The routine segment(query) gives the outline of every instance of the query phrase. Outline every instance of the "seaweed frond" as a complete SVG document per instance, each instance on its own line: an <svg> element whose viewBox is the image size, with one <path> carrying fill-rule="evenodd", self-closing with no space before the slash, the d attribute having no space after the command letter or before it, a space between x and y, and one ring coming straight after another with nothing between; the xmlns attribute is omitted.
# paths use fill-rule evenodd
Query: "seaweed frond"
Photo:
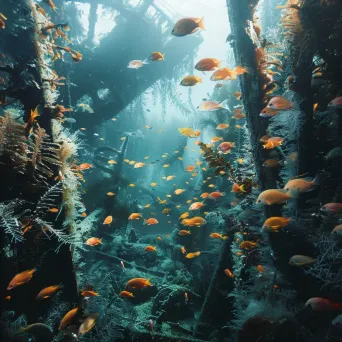
<svg viewBox="0 0 342 342"><path fill-rule="evenodd" d="M23 234L20 229L21 226L19 220L19 216L17 213L19 208L24 202L20 200L14 200L6 204L4 203L0 203L0 228L4 229L5 233L10 235L15 241L19 242L24 240Z"/></svg>
<svg viewBox="0 0 342 342"><path fill-rule="evenodd" d="M60 162L57 155L59 145L52 142L49 137L46 133L44 129L38 127L33 133L30 156L30 160L29 164L32 169L32 175L35 181L42 183L47 184L47 179L53 176L55 172L54 173L53 166L60 166Z"/></svg>
<svg viewBox="0 0 342 342"><path fill-rule="evenodd" d="M20 125L11 117L9 113L5 113L4 117L0 117L0 156L7 165L12 168L15 173L24 173L27 161L27 145L26 143L24 126Z"/></svg>

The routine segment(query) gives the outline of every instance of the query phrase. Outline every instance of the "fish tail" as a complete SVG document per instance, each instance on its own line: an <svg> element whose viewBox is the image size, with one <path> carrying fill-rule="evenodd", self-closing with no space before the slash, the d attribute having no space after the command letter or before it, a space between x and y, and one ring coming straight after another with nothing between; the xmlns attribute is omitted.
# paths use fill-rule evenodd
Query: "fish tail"
<svg viewBox="0 0 342 342"><path fill-rule="evenodd" d="M222 239L225 240L229 237L227 236L222 236Z"/></svg>
<svg viewBox="0 0 342 342"><path fill-rule="evenodd" d="M205 30L204 23L204 17L203 17L199 20L198 25L198 27L202 29L203 30Z"/></svg>
<svg viewBox="0 0 342 342"><path fill-rule="evenodd" d="M221 195L222 196L226 196L226 192L222 192Z"/></svg>
<svg viewBox="0 0 342 342"><path fill-rule="evenodd" d="M296 199L300 196L299 195L300 191L297 189L290 189L289 192L289 197Z"/></svg>
<svg viewBox="0 0 342 342"><path fill-rule="evenodd" d="M223 108L229 110L228 103L228 99L227 99L223 101L219 104L221 108Z"/></svg>
<svg viewBox="0 0 342 342"><path fill-rule="evenodd" d="M246 192L244 183L243 185L239 186L239 188L242 192Z"/></svg>
<svg viewBox="0 0 342 342"><path fill-rule="evenodd" d="M145 61L144 59L142 63L145 64L150 64L150 62L149 58L146 58Z"/></svg>
<svg viewBox="0 0 342 342"><path fill-rule="evenodd" d="M151 281L150 283L150 278L146 280L145 285L150 286L152 286Z"/></svg>
<svg viewBox="0 0 342 342"><path fill-rule="evenodd" d="M26 332L26 327L20 327L19 330L19 332L24 333L22 332Z"/></svg>
<svg viewBox="0 0 342 342"><path fill-rule="evenodd" d="M314 185L320 185L320 175L317 173L315 177L312 182Z"/></svg>

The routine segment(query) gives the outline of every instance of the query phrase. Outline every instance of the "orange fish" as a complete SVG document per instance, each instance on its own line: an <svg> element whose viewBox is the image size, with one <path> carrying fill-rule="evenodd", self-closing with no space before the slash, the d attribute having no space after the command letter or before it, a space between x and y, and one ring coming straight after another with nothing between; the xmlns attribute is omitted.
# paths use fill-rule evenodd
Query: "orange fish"
<svg viewBox="0 0 342 342"><path fill-rule="evenodd" d="M83 171L81 170L86 170L94 167L92 166L94 165L87 163L82 163L84 164L80 164L78 167L78 170Z"/></svg>
<svg viewBox="0 0 342 342"><path fill-rule="evenodd" d="M302 178L294 179L290 180L284 187L284 189L288 191L290 189L299 191L301 193L307 192L313 190L317 186L320 184L319 175L316 175L316 177L310 181Z"/></svg>
<svg viewBox="0 0 342 342"><path fill-rule="evenodd" d="M265 145L263 145L263 148L266 149L272 149L278 146L281 146L284 139L280 137L272 137L267 140Z"/></svg>
<svg viewBox="0 0 342 342"><path fill-rule="evenodd" d="M186 254L186 256L184 256L188 259L191 259L196 257L200 255L202 253L199 251L195 252Z"/></svg>
<svg viewBox="0 0 342 342"><path fill-rule="evenodd" d="M153 286L150 281L150 279L140 278L134 278L130 280L129 280L126 285L127 288L136 289L144 288L149 286Z"/></svg>
<svg viewBox="0 0 342 342"><path fill-rule="evenodd" d="M201 29L205 30L203 22L203 18L183 18L176 23L171 33L173 35L179 37L185 36L193 33Z"/></svg>
<svg viewBox="0 0 342 342"><path fill-rule="evenodd" d="M199 196L204 199L208 197L209 195L209 193L207 192L204 193Z"/></svg>
<svg viewBox="0 0 342 342"><path fill-rule="evenodd" d="M206 58L202 59L196 64L195 69L201 71L211 71L216 69L220 67L220 61L214 58Z"/></svg>
<svg viewBox="0 0 342 342"><path fill-rule="evenodd" d="M267 205L280 204L288 201L289 199L298 197L298 191L295 191L291 190L287 192L285 190L275 189L270 189L262 192L259 196L256 203L259 204L259 203L263 203Z"/></svg>
<svg viewBox="0 0 342 342"><path fill-rule="evenodd" d="M241 185L241 186L236 183L234 183L232 187L232 188L231 192L236 193L246 192L244 188L244 185Z"/></svg>
<svg viewBox="0 0 342 342"><path fill-rule="evenodd" d="M94 297L98 296L98 293L90 290L85 290L81 291L81 296L86 297Z"/></svg>
<svg viewBox="0 0 342 342"><path fill-rule="evenodd" d="M272 138L271 137L267 135L264 135L264 136L260 138L259 142L262 143L267 143L268 139Z"/></svg>
<svg viewBox="0 0 342 342"><path fill-rule="evenodd" d="M67 313L62 319L59 326L58 330L64 330L67 326L71 324L78 312L78 308L74 308L68 312Z"/></svg>
<svg viewBox="0 0 342 342"><path fill-rule="evenodd" d="M59 209L57 208L51 208L50 207L49 212L54 213L58 213L59 211Z"/></svg>
<svg viewBox="0 0 342 342"><path fill-rule="evenodd" d="M236 146L234 142L224 142L220 144L217 148L217 149L220 155L221 154L226 154L230 153L231 148Z"/></svg>
<svg viewBox="0 0 342 342"><path fill-rule="evenodd" d="M114 196L116 194L113 192L108 192L107 195L110 196Z"/></svg>
<svg viewBox="0 0 342 342"><path fill-rule="evenodd" d="M220 137L215 136L211 138L211 142L214 143L218 142L219 141L224 139L221 137Z"/></svg>
<svg viewBox="0 0 342 342"><path fill-rule="evenodd" d="M234 70L236 74L236 75L240 75L248 72L247 68L245 68L241 66L237 66Z"/></svg>
<svg viewBox="0 0 342 342"><path fill-rule="evenodd" d="M11 296L7 296L6 295L5 300L11 300Z"/></svg>
<svg viewBox="0 0 342 342"><path fill-rule="evenodd" d="M263 228L267 230L272 231L278 232L280 228L282 228L288 225L291 220L290 218L278 217L271 217L267 219L266 220L263 225Z"/></svg>
<svg viewBox="0 0 342 342"><path fill-rule="evenodd" d="M216 192L212 192L206 197L216 200L218 198L222 197L226 195L226 193L224 192L214 191Z"/></svg>
<svg viewBox="0 0 342 342"><path fill-rule="evenodd" d="M7 290L10 290L14 288L24 284L30 281L33 275L36 271L35 267L34 269L27 270L20 273L15 276L14 277L9 284L7 288Z"/></svg>
<svg viewBox="0 0 342 342"><path fill-rule="evenodd" d="M113 219L113 217L111 216L107 216L104 221L103 223L104 225L108 225L112 223Z"/></svg>
<svg viewBox="0 0 342 342"><path fill-rule="evenodd" d="M226 275L230 277L230 278L234 278L235 276L229 269L225 269L224 271Z"/></svg>
<svg viewBox="0 0 342 342"><path fill-rule="evenodd" d="M189 226L200 226L207 223L202 217L196 216L195 217L188 219L183 219L181 222L182 225Z"/></svg>
<svg viewBox="0 0 342 342"><path fill-rule="evenodd" d="M145 224L148 225L154 225L160 223L156 220L158 219L153 218L150 218L146 220L145 218Z"/></svg>
<svg viewBox="0 0 342 342"><path fill-rule="evenodd" d="M229 109L228 104L228 100L225 100L221 102L209 101L205 101L200 104L197 108L200 111L215 111L219 109L224 109L228 110Z"/></svg>
<svg viewBox="0 0 342 342"><path fill-rule="evenodd" d="M249 250L256 247L257 245L257 243L252 241L246 241L248 240L244 241L241 243L240 243L239 247L246 250Z"/></svg>
<svg viewBox="0 0 342 342"><path fill-rule="evenodd" d="M219 124L216 128L216 129L221 130L225 129L229 127L229 124L227 124L221 123L223 124Z"/></svg>
<svg viewBox="0 0 342 342"><path fill-rule="evenodd" d="M185 254L186 252L186 250L184 246L182 246L181 249L180 249L182 254Z"/></svg>
<svg viewBox="0 0 342 342"><path fill-rule="evenodd" d="M146 246L144 250L150 252L156 252L156 247L154 246Z"/></svg>
<svg viewBox="0 0 342 342"><path fill-rule="evenodd" d="M135 297L134 294L128 291L124 290L125 291L121 291L119 295L120 297L127 298L133 298Z"/></svg>
<svg viewBox="0 0 342 342"><path fill-rule="evenodd" d="M231 117L234 119L241 119L246 117L246 114L240 113L236 113L238 114L235 114Z"/></svg>
<svg viewBox="0 0 342 342"><path fill-rule="evenodd" d="M217 233L213 233L209 235L211 236L209 237L216 239L221 239L225 240L229 237L226 236L222 236L224 235Z"/></svg>
<svg viewBox="0 0 342 342"><path fill-rule="evenodd" d="M0 27L1 29L5 29L5 22L7 19L1 12L0 15Z"/></svg>
<svg viewBox="0 0 342 342"><path fill-rule="evenodd" d="M87 217L87 216L86 212L82 212L84 213L81 213L82 218L83 217Z"/></svg>
<svg viewBox="0 0 342 342"><path fill-rule="evenodd" d="M237 91L237 93L236 91L233 95L237 100L241 100L242 93Z"/></svg>
<svg viewBox="0 0 342 342"><path fill-rule="evenodd" d="M261 273L265 272L264 271L264 267L261 265L257 265L257 270Z"/></svg>
<svg viewBox="0 0 342 342"><path fill-rule="evenodd" d="M90 246L94 246L102 244L102 239L96 238L97 237L92 237L88 239L85 243L86 245Z"/></svg>
<svg viewBox="0 0 342 342"><path fill-rule="evenodd" d="M272 168L283 166L285 165L284 161L272 159L267 159L262 165L262 166Z"/></svg>
<svg viewBox="0 0 342 342"><path fill-rule="evenodd" d="M164 57L165 55L159 52L152 52L151 56L148 58L152 61L160 61L164 60Z"/></svg>
<svg viewBox="0 0 342 342"><path fill-rule="evenodd" d="M265 118L269 118L274 116L279 113L278 112L274 109L267 107L265 107L261 112L259 115L261 117Z"/></svg>
<svg viewBox="0 0 342 342"><path fill-rule="evenodd" d="M201 202L194 202L194 204L193 202L189 208L189 210L197 210L204 206L205 205Z"/></svg>
<svg viewBox="0 0 342 342"><path fill-rule="evenodd" d="M188 217L189 217L189 212L186 212L182 214L179 218L180 219L184 219Z"/></svg>
<svg viewBox="0 0 342 342"><path fill-rule="evenodd" d="M229 68L223 68L216 70L212 75L210 79L210 80L215 81L219 81L231 79L229 80L235 80L237 76L236 72L233 70Z"/></svg>
<svg viewBox="0 0 342 342"><path fill-rule="evenodd" d="M78 332L78 336L82 335L86 333L92 329L95 325L97 318L98 320L99 314L100 313L96 313L88 316L82 323L79 328Z"/></svg>
<svg viewBox="0 0 342 342"><path fill-rule="evenodd" d="M186 231L188 230L180 230L178 233L178 235L184 236L192 234L191 233L191 231L190 230Z"/></svg>
<svg viewBox="0 0 342 342"><path fill-rule="evenodd" d="M142 214L138 213L133 213L129 216L128 220L140 220L138 219L142 218Z"/></svg>
<svg viewBox="0 0 342 342"><path fill-rule="evenodd" d="M52 0L43 0L43 2L50 6L52 9L56 11L57 9L57 8L54 4Z"/></svg>
<svg viewBox="0 0 342 342"><path fill-rule="evenodd" d="M275 96L268 102L267 107L278 111L281 110L289 110L293 108L293 103L284 97L280 96Z"/></svg>
<svg viewBox="0 0 342 342"><path fill-rule="evenodd" d="M193 172L195 168L195 166L191 165L189 166L184 170L187 172Z"/></svg>
<svg viewBox="0 0 342 342"><path fill-rule="evenodd" d="M47 287L41 290L37 296L36 299L39 300L45 299L50 297L58 291L64 287L61 285L53 285L48 287Z"/></svg>
<svg viewBox="0 0 342 342"><path fill-rule="evenodd" d="M25 126L25 133L26 137L30 137L29 136L33 131L33 125L36 120L37 117L39 117L38 109L38 105L33 112L32 110L31 110L29 119Z"/></svg>
<svg viewBox="0 0 342 342"><path fill-rule="evenodd" d="M187 77L183 78L180 84L180 85L185 86L193 86L197 84L198 83L202 83L202 79L200 77L196 76L185 76Z"/></svg>

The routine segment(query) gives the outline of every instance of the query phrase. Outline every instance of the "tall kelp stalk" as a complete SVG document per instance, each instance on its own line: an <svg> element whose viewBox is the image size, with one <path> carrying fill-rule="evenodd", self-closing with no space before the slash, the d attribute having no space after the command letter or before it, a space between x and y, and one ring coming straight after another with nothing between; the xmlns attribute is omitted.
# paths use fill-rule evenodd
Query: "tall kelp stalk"
<svg viewBox="0 0 342 342"><path fill-rule="evenodd" d="M0 69L10 75L8 87L3 90L4 98L12 98L20 102L24 109L24 124L17 122L5 108L5 114L0 119L0 152L2 181L1 188L0 219L2 242L2 274L6 275L1 282L2 299L8 294L4 292L10 280L15 274L34 267L36 271L31 282L10 292L13 299L6 305L5 310L13 310L17 316L23 314L30 323L36 323L38 318L45 317L50 309L48 305L37 306L36 296L41 289L53 283L64 283L63 300L73 303L77 301L77 288L69 245L74 241L62 227L63 215L54 216L53 213L64 208L61 204L69 178L61 173L62 161L60 157L63 145L69 141L53 140L51 118L60 118L66 110L63 106L54 104L58 94L56 87L61 79L48 66L49 56L53 55L52 45L45 35L46 31L60 27L49 22L44 15L45 11L33 0L9 1L5 6L10 23L3 35L4 39L0 46L3 50L5 58L1 63L6 65ZM73 199L79 190L73 188ZM11 172L2 172L8 168ZM51 341L50 336L45 342Z"/></svg>
<svg viewBox="0 0 342 342"><path fill-rule="evenodd" d="M255 3L247 0L239 1L227 0L228 13L231 29L231 38L236 64L247 68L247 73L240 76L240 84L244 106L246 114L248 128L250 135L250 139L253 150L253 156L257 178L260 189L275 188L276 186L275 180L267 174L267 170L263 169L262 165L264 158L264 153L259 139L266 134L267 123L259 118L259 114L263 106L263 90L265 82L259 71L258 64L258 58L255 45L247 31L248 27L248 22L252 24Z"/></svg>

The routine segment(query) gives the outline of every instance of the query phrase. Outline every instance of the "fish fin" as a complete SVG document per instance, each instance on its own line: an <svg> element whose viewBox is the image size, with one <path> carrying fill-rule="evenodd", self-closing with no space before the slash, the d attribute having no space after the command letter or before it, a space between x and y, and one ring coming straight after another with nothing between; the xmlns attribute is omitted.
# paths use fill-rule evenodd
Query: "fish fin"
<svg viewBox="0 0 342 342"><path fill-rule="evenodd" d="M244 184L239 187L242 192L246 192Z"/></svg>
<svg viewBox="0 0 342 342"><path fill-rule="evenodd" d="M297 199L299 196L300 191L299 191L296 189L290 189L289 192L289 196L292 198Z"/></svg>
<svg viewBox="0 0 342 342"><path fill-rule="evenodd" d="M320 175L317 173L315 177L312 182L314 185L320 185Z"/></svg>
<svg viewBox="0 0 342 342"><path fill-rule="evenodd" d="M150 64L150 62L148 58L145 59L145 61L144 59L142 63L145 64Z"/></svg>
<svg viewBox="0 0 342 342"><path fill-rule="evenodd" d="M229 110L228 103L228 99L227 99L223 101L219 104L220 107L225 109L228 110Z"/></svg>
<svg viewBox="0 0 342 342"><path fill-rule="evenodd" d="M265 204L271 205L271 202L268 200L264 201L267 203Z"/></svg>
<svg viewBox="0 0 342 342"><path fill-rule="evenodd" d="M276 226L271 226L272 229L278 230L280 227L280 225L274 225Z"/></svg>
<svg viewBox="0 0 342 342"><path fill-rule="evenodd" d="M222 196L226 196L226 192L222 192L221 195Z"/></svg>
<svg viewBox="0 0 342 342"><path fill-rule="evenodd" d="M153 286L152 285L150 281L150 278L146 280L148 281L145 282L145 285L149 286Z"/></svg>
<svg viewBox="0 0 342 342"><path fill-rule="evenodd" d="M229 237L227 236L222 236L222 239L225 240Z"/></svg>
<svg viewBox="0 0 342 342"><path fill-rule="evenodd" d="M197 26L203 30L205 30L204 23L204 17L202 17L197 24L199 25Z"/></svg>

